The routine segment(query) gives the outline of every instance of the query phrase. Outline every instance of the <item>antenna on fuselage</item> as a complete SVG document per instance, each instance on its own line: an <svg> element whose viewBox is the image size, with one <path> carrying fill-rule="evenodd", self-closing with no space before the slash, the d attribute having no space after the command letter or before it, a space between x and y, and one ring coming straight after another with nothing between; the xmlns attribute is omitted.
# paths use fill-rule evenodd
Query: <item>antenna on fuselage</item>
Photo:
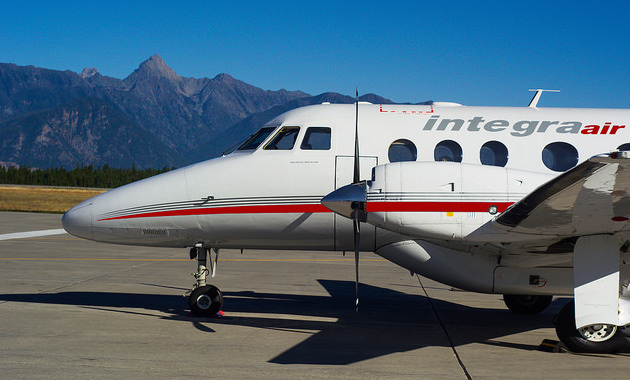
<svg viewBox="0 0 630 380"><path fill-rule="evenodd" d="M554 90L536 89L531 89L528 91L536 91L536 93L530 102L528 106L528 107L532 108L536 108L539 100L543 92L560 92L560 90Z"/></svg>

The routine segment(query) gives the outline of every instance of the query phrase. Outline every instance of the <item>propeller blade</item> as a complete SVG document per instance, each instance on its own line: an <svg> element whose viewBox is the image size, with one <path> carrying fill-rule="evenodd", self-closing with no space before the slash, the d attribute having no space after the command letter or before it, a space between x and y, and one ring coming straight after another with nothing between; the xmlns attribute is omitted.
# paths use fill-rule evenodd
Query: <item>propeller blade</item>
<svg viewBox="0 0 630 380"><path fill-rule="evenodd" d="M358 312L359 298L359 259L360 237L360 222L357 218L353 220L354 230L354 240L355 262L355 294L356 298L355 305L355 312Z"/></svg>
<svg viewBox="0 0 630 380"><path fill-rule="evenodd" d="M366 184L362 186L355 186L355 189L360 187L359 193L357 198L364 198L361 200L355 200L350 203L350 207L352 211L351 216L353 220L354 247L355 255L355 293L356 297L355 306L355 312L358 312L359 298L359 261L360 239L360 225L361 219L365 219ZM355 138L354 163L353 184L358 185L360 184L360 164L358 126L359 108L358 87L356 90L355 123Z"/></svg>
<svg viewBox="0 0 630 380"><path fill-rule="evenodd" d="M360 222L366 222L367 218L366 205L367 207L367 181L360 182L359 151L358 124L359 98L357 88L356 93L356 112L355 137L353 183L339 188L322 198L320 202L328 209L353 221L353 229L355 260L355 292L356 296L355 311L358 312L359 296L359 263L360 241Z"/></svg>
<svg viewBox="0 0 630 380"><path fill-rule="evenodd" d="M354 160L354 164L353 183L358 183L360 179L359 152L358 122L359 103L358 92L358 87L356 90L356 100L355 129L355 139Z"/></svg>

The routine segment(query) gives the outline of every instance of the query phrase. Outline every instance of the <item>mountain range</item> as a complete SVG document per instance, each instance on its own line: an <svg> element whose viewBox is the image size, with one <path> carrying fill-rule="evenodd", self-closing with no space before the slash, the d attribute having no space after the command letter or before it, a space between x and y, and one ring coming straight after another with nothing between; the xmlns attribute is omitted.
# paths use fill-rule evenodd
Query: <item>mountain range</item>
<svg viewBox="0 0 630 380"><path fill-rule="evenodd" d="M84 165L149 168L177 167L217 156L254 132L265 122L285 111L302 106L325 102L338 103L354 103L354 98L335 93L326 93L315 96L299 91L268 91L245 83L225 74L200 79L181 77L157 55L153 55L125 79L118 79L101 75L96 68L86 68L80 74L70 71L60 71L0 62L0 165L28 166L41 168L58 167L73 168ZM393 102L373 94L361 96L362 101L385 104Z"/></svg>

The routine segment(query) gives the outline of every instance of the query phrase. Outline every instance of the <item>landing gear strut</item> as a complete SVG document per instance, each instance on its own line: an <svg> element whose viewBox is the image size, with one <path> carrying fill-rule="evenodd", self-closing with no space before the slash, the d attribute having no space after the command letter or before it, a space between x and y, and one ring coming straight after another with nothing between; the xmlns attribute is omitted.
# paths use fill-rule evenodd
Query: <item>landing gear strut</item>
<svg viewBox="0 0 630 380"><path fill-rule="evenodd" d="M191 259L197 258L198 264L197 272L192 275L196 278L196 282L193 286L193 289L189 296L188 301L191 312L197 316L215 316L221 309L223 305L223 298L219 289L215 286L206 284L206 277L210 272L206 266L208 249L201 247L193 247L190 252ZM216 263L213 264L211 259L212 276L214 275L216 267ZM215 250L217 256L218 258L218 250Z"/></svg>

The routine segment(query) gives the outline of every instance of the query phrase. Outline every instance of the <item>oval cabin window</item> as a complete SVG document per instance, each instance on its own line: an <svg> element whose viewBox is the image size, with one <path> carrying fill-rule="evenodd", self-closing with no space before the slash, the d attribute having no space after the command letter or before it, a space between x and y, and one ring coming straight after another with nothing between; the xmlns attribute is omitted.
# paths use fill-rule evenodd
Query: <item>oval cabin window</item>
<svg viewBox="0 0 630 380"><path fill-rule="evenodd" d="M486 143L481 147L480 154L480 160L483 165L505 167L508 161L508 150L506 146L500 142L496 141L491 141Z"/></svg>
<svg viewBox="0 0 630 380"><path fill-rule="evenodd" d="M404 139L400 139L393 142L390 146L388 152L388 158L391 163L395 162L412 161L416 161L417 157L417 149L414 143L408 140Z"/></svg>
<svg viewBox="0 0 630 380"><path fill-rule="evenodd" d="M578 161L578 153L575 147L570 144L563 142L555 142L547 145L542 152L542 159L545 166L551 170L560 172L565 171L575 166Z"/></svg>
<svg viewBox="0 0 630 380"><path fill-rule="evenodd" d="M444 140L438 144L435 148L434 153L434 157L435 161L443 161L462 162L462 149L460 145L456 142L451 140Z"/></svg>

